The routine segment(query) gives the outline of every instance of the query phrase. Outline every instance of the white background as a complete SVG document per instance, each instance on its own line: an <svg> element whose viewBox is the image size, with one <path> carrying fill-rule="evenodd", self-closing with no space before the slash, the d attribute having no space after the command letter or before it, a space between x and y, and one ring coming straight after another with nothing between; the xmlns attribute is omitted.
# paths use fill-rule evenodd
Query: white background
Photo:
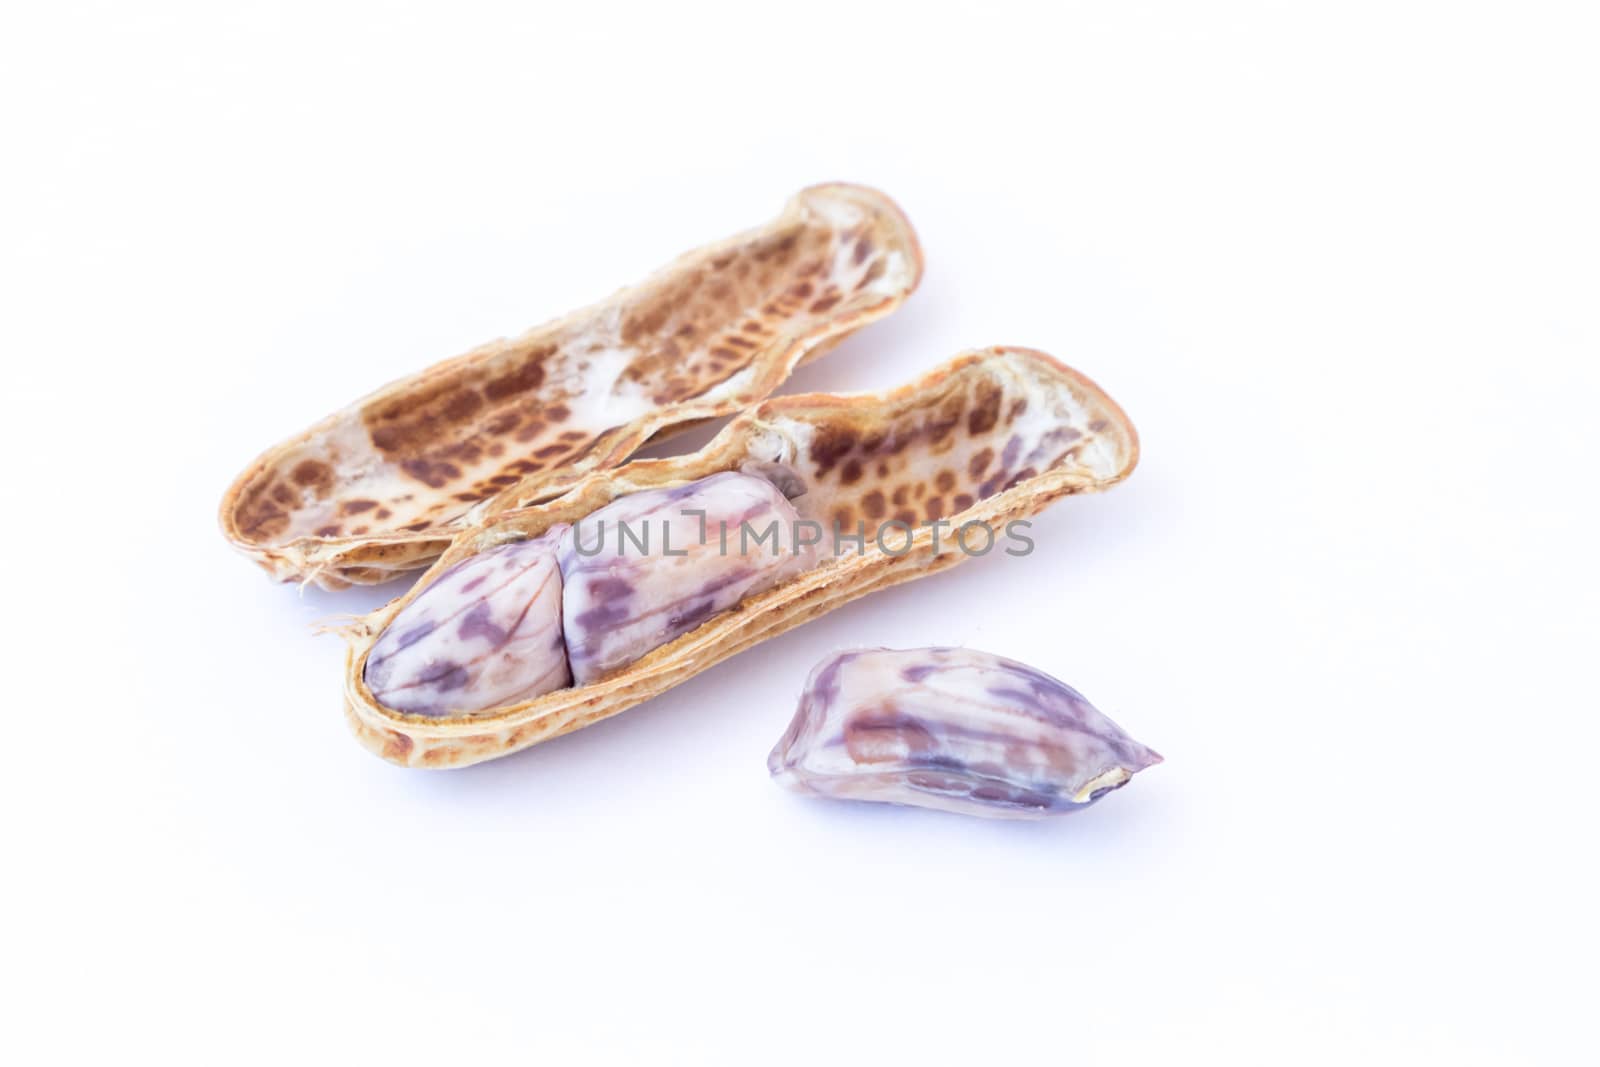
<svg viewBox="0 0 1600 1067"><path fill-rule="evenodd" d="M0 21L6 588L4 1016L15 1063L155 1053L164 1061L305 1057L645 1061L1176 1063L1577 1062L1595 1053L1596 359L1600 355L1596 25L1587 4L969 4L948 13L807 1L798 4L476 5L12 4ZM583 733L466 772L404 772L358 748L339 715L340 643L308 632L318 618L377 606L400 588L299 596L230 553L214 527L219 494L254 453L391 378L597 299L688 248L768 219L798 187L827 178L870 182L900 200L928 253L926 282L902 311L795 376L788 390L886 388L969 346L1001 342L1043 347L1095 377L1143 432L1144 463L1124 487L1050 510L1029 559L996 556L859 602ZM960 642L1027 660L1071 682L1168 760L1085 815L1022 825L803 800L771 786L763 765L810 665L831 649Z"/></svg>

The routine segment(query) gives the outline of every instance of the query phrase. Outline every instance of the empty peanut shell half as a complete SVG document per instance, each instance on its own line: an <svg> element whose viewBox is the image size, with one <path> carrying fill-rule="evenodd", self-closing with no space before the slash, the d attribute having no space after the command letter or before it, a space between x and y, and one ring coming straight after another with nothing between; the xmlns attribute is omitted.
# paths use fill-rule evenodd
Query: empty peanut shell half
<svg viewBox="0 0 1600 1067"><path fill-rule="evenodd" d="M1113 486L1132 472L1139 452L1135 430L1117 405L1089 380L1040 352L1016 348L992 348L961 355L907 386L879 395L801 395L769 399L733 421L699 452L593 472L557 499L499 514L463 531L409 593L341 630L348 642L344 691L346 711L361 742L391 761L424 768L462 765L501 756L631 708L751 646L862 596L984 554L998 566L1034 566L1008 529L1059 498ZM582 648L573 663L576 684L500 707L461 708L458 714L417 714L386 704L367 682L367 663L391 625L467 560L570 524L569 537L587 553L597 541L596 515L657 515L659 496L605 512L622 498L694 485L698 494L727 471L765 477L777 492L741 500L722 496L696 504L709 530L727 529L732 513L807 524L792 537L774 536L764 544L810 555L803 565L766 570L759 581L733 559L714 582L742 599L687 594L709 571L687 582L645 577L657 562L670 569L695 563L680 529L649 528L652 551L673 546L659 561L630 547L613 562L628 596L616 624L653 637L630 643L625 655L585 664ZM568 644L588 641L590 620L573 617ZM654 610L660 627L633 627ZM563 558L564 576L576 564Z"/></svg>
<svg viewBox="0 0 1600 1067"><path fill-rule="evenodd" d="M550 499L593 471L616 467L646 441L695 422L740 411L771 393L801 361L820 354L852 331L893 311L917 285L923 267L916 237L901 211L883 194L858 185L830 184L805 189L768 225L685 255L636 287L511 340L497 341L387 386L264 453L237 478L222 500L220 523L230 542L281 581L311 581L329 589L376 583L428 566L461 530L497 512Z"/></svg>
<svg viewBox="0 0 1600 1067"><path fill-rule="evenodd" d="M1042 672L1012 660L962 647L904 650L868 649L837 652L812 671L793 721L768 758L768 768L776 780L795 791L839 798L892 803L995 818L1033 818L1080 810L1130 781L1133 775L1161 761L1161 756L1133 739L1072 688Z"/></svg>

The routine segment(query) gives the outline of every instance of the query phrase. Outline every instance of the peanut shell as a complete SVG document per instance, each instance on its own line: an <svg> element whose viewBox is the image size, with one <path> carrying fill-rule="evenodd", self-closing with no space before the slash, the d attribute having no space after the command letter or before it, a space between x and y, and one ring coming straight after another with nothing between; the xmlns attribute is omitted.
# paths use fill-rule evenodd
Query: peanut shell
<svg viewBox="0 0 1600 1067"><path fill-rule="evenodd" d="M498 512L553 498L593 471L615 468L646 441L702 421L743 410L772 392L801 361L820 355L848 333L897 309L921 278L922 258L914 233L901 211L882 193L856 185L830 184L804 189L771 224L682 256L638 286L514 339L496 341L387 386L260 455L235 481L221 502L220 521L227 540L281 581L313 582L327 589L382 582L431 564L458 533Z"/></svg>
<svg viewBox="0 0 1600 1067"><path fill-rule="evenodd" d="M735 654L870 592L945 569L970 557L953 546L952 527L977 522L997 531L1067 495L1103 490L1128 477L1139 457L1136 431L1116 403L1085 377L1034 349L995 347L959 356L915 382L883 394L773 397L736 419L703 449L684 456L645 460L588 475L557 499L497 515L463 531L409 593L341 630L348 643L344 688L346 714L360 742L387 760L414 767L459 766L495 758L610 717L658 694ZM510 706L461 717L418 717L383 706L363 683L367 655L395 615L458 561L500 545L539 536L556 524L576 522L631 493L676 487L750 464L779 464L793 471L806 488L792 503L802 517L852 531L858 522L879 525L949 519L937 552L934 528L921 524L883 545L868 537L862 551L826 552L815 566L710 618L612 675Z"/></svg>

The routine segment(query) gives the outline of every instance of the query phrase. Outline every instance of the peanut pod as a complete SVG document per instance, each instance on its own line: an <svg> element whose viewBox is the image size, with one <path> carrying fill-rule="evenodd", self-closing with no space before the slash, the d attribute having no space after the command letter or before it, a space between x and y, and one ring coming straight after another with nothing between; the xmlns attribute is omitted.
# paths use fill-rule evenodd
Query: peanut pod
<svg viewBox="0 0 1600 1067"><path fill-rule="evenodd" d="M881 193L855 185L831 184L804 189L769 225L687 254L636 287L511 340L496 341L387 386L259 456L225 493L219 519L227 540L279 580L315 582L328 589L379 583L431 564L459 533L500 512L553 498L591 472L616 468L645 441L704 420L742 411L772 392L801 361L819 355L852 331L895 310L920 280L922 259L913 230L899 209Z"/></svg>
<svg viewBox="0 0 1600 1067"><path fill-rule="evenodd" d="M348 644L344 689L346 713L361 743L392 762L421 767L459 766L501 756L621 712L756 644L869 592L943 569L968 558L952 534L969 526L997 531L1069 494L1102 490L1126 478L1138 460L1137 434L1121 409L1092 382L1046 355L1029 349L993 348L964 354L909 385L880 395L805 395L770 399L735 420L704 448L689 455L636 462L587 476L557 499L503 513L464 530L410 592L342 630ZM388 625L433 583L462 561L512 542L534 539L559 524L576 524L628 494L680 487L718 473L775 464L792 472L806 490L792 502L802 518L845 533L846 542L830 544L816 564L716 614L612 674L513 705L456 716L421 716L384 706L363 680L367 659ZM863 532L860 548L848 538Z"/></svg>

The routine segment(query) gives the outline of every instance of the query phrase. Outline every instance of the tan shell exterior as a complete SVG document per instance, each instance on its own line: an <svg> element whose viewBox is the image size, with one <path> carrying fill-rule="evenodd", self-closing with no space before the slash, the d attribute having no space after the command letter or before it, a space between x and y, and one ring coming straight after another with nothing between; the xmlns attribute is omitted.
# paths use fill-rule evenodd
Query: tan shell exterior
<svg viewBox="0 0 1600 1067"><path fill-rule="evenodd" d="M805 189L767 226L685 255L638 286L512 340L499 340L385 387L261 455L225 494L219 518L226 538L280 581L313 582L329 589L382 582L432 563L462 529L505 509L551 499L592 471L615 468L648 439L742 410L770 394L802 361L819 355L850 332L897 309L921 278L922 258L914 232L900 210L884 194L858 185L830 184Z"/></svg>
<svg viewBox="0 0 1600 1067"><path fill-rule="evenodd" d="M464 531L410 592L341 631L349 643L344 684L346 713L361 743L387 760L416 768L461 766L505 755L626 710L727 658L868 593L955 565L967 556L951 549L948 527L936 555L931 527L917 527L909 552L891 556L869 541L864 555L851 548L791 581L714 618L607 679L494 711L439 719L409 716L378 706L363 682L366 655L387 623L441 572L468 555L509 541L538 535L554 523L577 521L617 497L645 489L680 485L751 461L788 463L804 477L809 491L794 502L804 516L855 530L855 524L946 518L957 524L980 519L999 531L1012 519L1034 514L1064 495L1101 490L1127 477L1138 460L1138 435L1121 409L1092 382L1043 353L1019 348L992 348L959 356L918 381L883 395L804 395L771 399L737 419L699 452L679 457L639 461L588 476L557 500L505 513ZM886 535L889 548L898 549L904 538L898 532Z"/></svg>

